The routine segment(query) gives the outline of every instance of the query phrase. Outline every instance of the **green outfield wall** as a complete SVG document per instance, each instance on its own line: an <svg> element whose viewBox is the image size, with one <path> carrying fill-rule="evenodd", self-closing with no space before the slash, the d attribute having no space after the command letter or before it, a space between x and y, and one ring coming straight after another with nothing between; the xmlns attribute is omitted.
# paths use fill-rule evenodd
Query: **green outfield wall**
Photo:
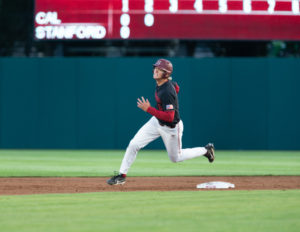
<svg viewBox="0 0 300 232"><path fill-rule="evenodd" d="M142 96L147 97L154 106L154 93L155 83L152 78L152 65L157 58L0 58L0 148L31 149L124 149L137 130L151 117L136 107L136 98ZM236 58L211 58L207 59L175 58L170 60L175 64L173 78L180 86L179 98L181 117L184 124L183 147L202 146L211 141L220 149L233 149L300 150L300 74L300 59ZM164 148L160 139L147 147L153 149Z"/></svg>

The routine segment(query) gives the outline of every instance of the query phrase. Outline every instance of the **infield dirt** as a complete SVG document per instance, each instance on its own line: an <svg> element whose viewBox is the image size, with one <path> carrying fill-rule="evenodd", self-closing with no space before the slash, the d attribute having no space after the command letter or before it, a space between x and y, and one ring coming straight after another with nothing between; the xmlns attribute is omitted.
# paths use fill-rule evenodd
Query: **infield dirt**
<svg viewBox="0 0 300 232"><path fill-rule="evenodd" d="M128 177L125 184L121 186L111 186L105 183L109 177L59 177L58 178L48 177L41 178L35 177L13 178L0 178L0 195L14 195L35 194L58 193L79 193L90 192L129 191L208 191L196 189L196 184L213 181L225 181L235 184L235 188L230 190L277 190L300 189L300 176L235 176L219 177L215 176L199 177L192 176L194 177Z"/></svg>

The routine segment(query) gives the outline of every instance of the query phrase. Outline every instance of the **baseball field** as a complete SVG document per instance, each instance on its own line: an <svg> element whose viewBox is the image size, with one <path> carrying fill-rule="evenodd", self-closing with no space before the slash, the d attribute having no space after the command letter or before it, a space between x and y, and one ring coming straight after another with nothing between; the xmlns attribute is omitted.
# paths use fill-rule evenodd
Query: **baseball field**
<svg viewBox="0 0 300 232"><path fill-rule="evenodd" d="M171 163L165 151L141 151L131 169L125 186L108 186L105 182L114 170L118 171L124 151L99 150L95 151L78 150L74 151L64 150L0 150L0 219L1 231L17 232L52 231L180 231L252 231L300 231L300 151L216 151L216 161L211 164L203 157L179 163ZM196 189L196 185L207 181L228 181L235 184L236 188L229 190L202 190Z"/></svg>

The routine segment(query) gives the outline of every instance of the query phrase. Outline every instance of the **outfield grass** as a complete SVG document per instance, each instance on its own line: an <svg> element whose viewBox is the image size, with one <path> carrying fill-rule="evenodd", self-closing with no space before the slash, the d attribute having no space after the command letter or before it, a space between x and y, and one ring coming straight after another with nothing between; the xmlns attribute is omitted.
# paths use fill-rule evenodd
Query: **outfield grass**
<svg viewBox="0 0 300 232"><path fill-rule="evenodd" d="M1 231L10 232L50 232L62 231L66 232L113 231L126 231L133 232L148 231L171 232L178 231L233 232L237 231L250 232L298 232L300 228L300 222L299 218L300 212L300 190L290 190L286 191L210 191L188 192L122 192L79 194L27 195L29 196L0 196L0 213Z"/></svg>
<svg viewBox="0 0 300 232"><path fill-rule="evenodd" d="M217 176L221 175L225 176L238 175L300 175L300 152L284 151L278 151L274 152L266 151L216 151L216 161L211 165L205 157L201 157L179 163L173 163L169 160L166 151L150 151L144 150L139 152L138 156L129 173L130 176L202 176L213 175ZM0 177L15 176L110 176L114 170L118 171L123 157L124 151L102 151L104 150L94 151L77 150L75 151L63 150L59 151L55 150L0 150Z"/></svg>

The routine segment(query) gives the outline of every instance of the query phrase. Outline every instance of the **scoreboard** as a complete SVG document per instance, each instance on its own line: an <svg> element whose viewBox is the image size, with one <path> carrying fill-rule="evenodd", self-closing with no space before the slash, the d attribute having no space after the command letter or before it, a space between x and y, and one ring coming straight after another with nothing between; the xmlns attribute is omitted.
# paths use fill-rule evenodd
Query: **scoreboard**
<svg viewBox="0 0 300 232"><path fill-rule="evenodd" d="M35 0L34 25L34 38L38 40L88 40L111 39L206 39L245 40L272 40L276 39L287 40L300 40L300 0Z"/></svg>

